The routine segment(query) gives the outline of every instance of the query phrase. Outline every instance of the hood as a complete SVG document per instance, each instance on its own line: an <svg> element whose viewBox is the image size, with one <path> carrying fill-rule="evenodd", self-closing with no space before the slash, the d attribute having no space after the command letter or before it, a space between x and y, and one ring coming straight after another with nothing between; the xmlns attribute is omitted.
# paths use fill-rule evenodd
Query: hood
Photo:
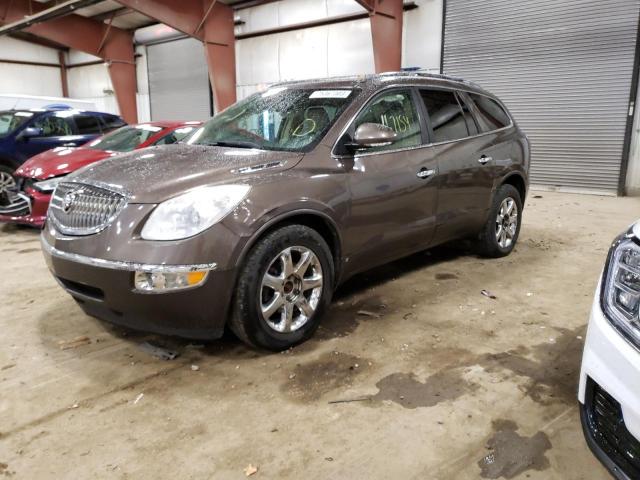
<svg viewBox="0 0 640 480"><path fill-rule="evenodd" d="M262 174L288 170L297 164L303 157L302 153L223 147L180 144L173 145L158 146L132 152L88 166L72 174L68 179L75 182L99 185L129 193L132 203L158 203L190 189L205 185L232 183L249 183Z"/></svg>
<svg viewBox="0 0 640 480"><path fill-rule="evenodd" d="M16 172L20 176L41 180L68 174L82 167L116 154L116 153L82 147L76 148L62 147L58 147L32 157L23 164Z"/></svg>

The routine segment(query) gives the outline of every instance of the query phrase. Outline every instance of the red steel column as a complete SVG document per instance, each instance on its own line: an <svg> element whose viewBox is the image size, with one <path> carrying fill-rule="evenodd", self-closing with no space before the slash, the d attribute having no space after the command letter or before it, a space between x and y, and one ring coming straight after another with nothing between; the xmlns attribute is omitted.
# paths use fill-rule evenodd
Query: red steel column
<svg viewBox="0 0 640 480"><path fill-rule="evenodd" d="M233 11L230 7L217 0L116 0L121 4L202 41L204 45L210 80L213 92L215 111L220 111L236 101L235 42Z"/></svg>
<svg viewBox="0 0 640 480"><path fill-rule="evenodd" d="M371 25L374 60L376 73L392 71L396 71L401 70L402 45L403 11L403 0L355 0L369 11Z"/></svg>
<svg viewBox="0 0 640 480"><path fill-rule="evenodd" d="M121 115L129 123L137 123L136 92L136 80L135 63L132 34L116 27L110 27L102 22L74 14L66 16L34 25L26 29L26 31L69 47L104 59L109 66L109 71ZM29 15L46 9L46 5L38 2L31 2L27 0L0 0L0 11L6 12L0 19L0 24L7 24L21 19Z"/></svg>
<svg viewBox="0 0 640 480"><path fill-rule="evenodd" d="M235 40L233 10L229 7L221 3L216 3L207 17L203 26L204 30L204 42L211 84L213 93L215 112L219 112L236 102L236 74L235 51ZM212 0L203 0L205 4Z"/></svg>

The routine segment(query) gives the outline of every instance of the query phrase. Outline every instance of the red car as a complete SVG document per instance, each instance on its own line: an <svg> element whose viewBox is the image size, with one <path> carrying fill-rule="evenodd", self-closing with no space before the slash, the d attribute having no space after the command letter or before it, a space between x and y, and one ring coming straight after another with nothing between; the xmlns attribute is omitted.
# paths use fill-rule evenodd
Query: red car
<svg viewBox="0 0 640 480"><path fill-rule="evenodd" d="M16 187L3 190L0 184L0 222L6 222L40 227L44 224L51 196L58 182L68 174L84 166L121 153L156 145L171 144L182 140L195 130L202 122L151 122L125 126L79 147L59 147L34 156L17 169L14 175L16 179Z"/></svg>

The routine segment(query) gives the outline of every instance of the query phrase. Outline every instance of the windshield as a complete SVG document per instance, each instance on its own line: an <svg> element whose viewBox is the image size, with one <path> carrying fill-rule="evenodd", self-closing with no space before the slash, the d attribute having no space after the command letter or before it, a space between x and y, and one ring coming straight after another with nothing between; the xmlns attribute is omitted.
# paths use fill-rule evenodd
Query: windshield
<svg viewBox="0 0 640 480"><path fill-rule="evenodd" d="M190 144L229 146L270 150L299 151L308 151L322 138L353 98L353 88L329 90L300 89L283 87L274 87L261 94L256 94L230 107L210 120L186 141Z"/></svg>
<svg viewBox="0 0 640 480"><path fill-rule="evenodd" d="M33 112L21 111L4 111L0 113L0 137L7 135L24 123L30 119L34 114Z"/></svg>
<svg viewBox="0 0 640 480"><path fill-rule="evenodd" d="M127 152L133 150L141 144L145 142L152 136L163 129L161 127L146 125L138 125L136 126L126 126L116 130L93 141L87 145L89 148L106 151Z"/></svg>

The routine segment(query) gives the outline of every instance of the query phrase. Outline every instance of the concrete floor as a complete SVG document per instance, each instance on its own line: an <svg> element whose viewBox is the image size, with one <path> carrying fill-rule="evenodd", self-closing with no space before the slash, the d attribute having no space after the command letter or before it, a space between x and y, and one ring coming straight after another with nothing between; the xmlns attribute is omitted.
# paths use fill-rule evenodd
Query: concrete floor
<svg viewBox="0 0 640 480"><path fill-rule="evenodd" d="M519 245L509 258L489 261L449 247L419 254L353 279L338 291L331 311L314 340L283 354L266 354L250 350L231 337L203 346L115 329L84 315L49 275L40 254L37 231L7 227L0 228L0 476L29 479L145 478L198 479L241 479L249 463L259 469L253 478L358 479L474 479L478 478L605 479L609 476L587 449L580 429L575 394L585 327L594 289L610 241L640 214L640 199L533 192L527 204ZM139 344L147 339L177 349L182 355L173 361L161 361L140 350ZM84 335L91 343L63 344ZM495 301L480 294L485 288L497 296ZM332 404L336 400L361 400Z"/></svg>

